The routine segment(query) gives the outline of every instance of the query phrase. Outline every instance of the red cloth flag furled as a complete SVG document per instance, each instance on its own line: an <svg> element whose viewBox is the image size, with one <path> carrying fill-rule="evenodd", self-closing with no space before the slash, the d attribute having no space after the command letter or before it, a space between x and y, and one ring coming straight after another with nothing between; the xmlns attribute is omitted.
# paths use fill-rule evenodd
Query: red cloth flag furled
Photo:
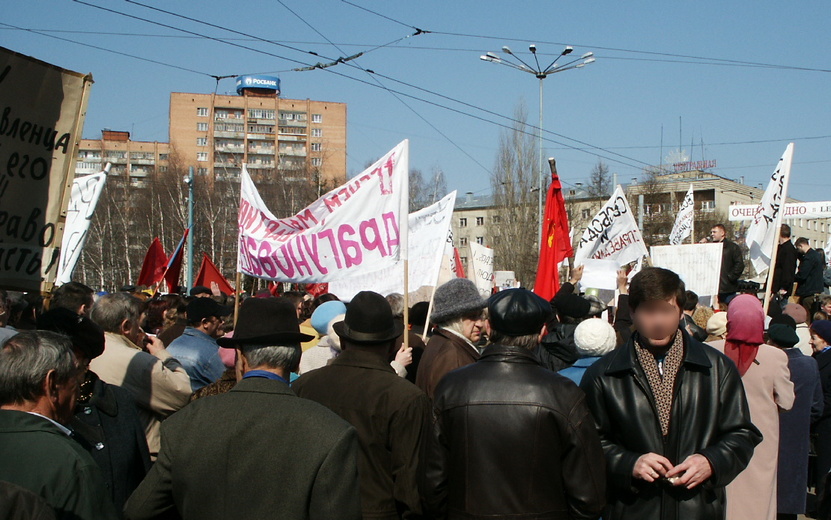
<svg viewBox="0 0 831 520"><path fill-rule="evenodd" d="M183 256L183 251L185 242L190 230L189 228L186 228L182 238L174 251L170 256L167 262L165 272L163 277L167 285L168 292L172 293L175 292L178 286Z"/></svg>
<svg viewBox="0 0 831 520"><path fill-rule="evenodd" d="M165 270L167 262L167 256L165 255L163 247L158 237L156 237L151 244L145 256L139 277L135 285L150 287L155 285L162 280Z"/></svg>
<svg viewBox="0 0 831 520"><path fill-rule="evenodd" d="M207 254L203 253L203 259L199 270L194 282L194 286L200 286L211 287L211 283L214 282L219 286L220 291L226 294L233 294L235 290L210 259Z"/></svg>
<svg viewBox="0 0 831 520"><path fill-rule="evenodd" d="M554 160L549 158L552 174L551 183L548 190L542 232L542 240L534 292L546 300L551 300L560 288L558 266L563 260L574 255L569 232L569 225L562 188Z"/></svg>

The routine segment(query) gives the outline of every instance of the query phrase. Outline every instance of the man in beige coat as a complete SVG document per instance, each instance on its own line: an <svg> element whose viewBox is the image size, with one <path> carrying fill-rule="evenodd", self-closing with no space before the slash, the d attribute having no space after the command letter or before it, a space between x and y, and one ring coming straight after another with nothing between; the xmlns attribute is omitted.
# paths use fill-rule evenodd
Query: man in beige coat
<svg viewBox="0 0 831 520"><path fill-rule="evenodd" d="M157 337L145 335L140 326L143 315L143 303L138 299L125 293L114 293L101 298L95 303L90 318L105 330L105 352L90 363L90 368L104 382L121 387L130 392L136 401L140 418L144 427L151 457L154 461L160 447L159 436L161 421L187 404L191 393L190 377L179 362L168 353L163 344ZM147 351L140 348L143 343Z"/></svg>

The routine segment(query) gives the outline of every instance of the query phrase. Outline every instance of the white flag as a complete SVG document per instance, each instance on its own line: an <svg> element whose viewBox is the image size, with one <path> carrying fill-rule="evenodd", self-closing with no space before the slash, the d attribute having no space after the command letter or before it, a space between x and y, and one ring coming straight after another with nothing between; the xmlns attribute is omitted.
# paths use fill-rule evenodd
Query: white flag
<svg viewBox="0 0 831 520"><path fill-rule="evenodd" d="M282 219L275 217L262 200L245 167L242 168L239 225L238 271L258 278L284 282L309 283L324 283L373 272L392 265L406 257L408 219L406 211L408 192L408 141L405 140L371 166L342 186L327 193L294 216Z"/></svg>
<svg viewBox="0 0 831 520"><path fill-rule="evenodd" d="M693 185L691 184L682 202L672 230L669 239L671 245L679 245L690 235L694 221L694 196Z"/></svg>
<svg viewBox="0 0 831 520"><path fill-rule="evenodd" d="M494 250L475 242L469 243L471 254L470 266L468 270L468 278L473 280L481 295L486 298L491 295L494 284L494 273L493 269L494 257Z"/></svg>
<svg viewBox="0 0 831 520"><path fill-rule="evenodd" d="M786 149L770 179L768 186L756 211L754 218L747 231L746 242L750 251L750 260L757 272L760 273L769 268L774 248L778 246L779 228L781 224L780 210L783 206L786 199L792 161L794 144L790 143Z"/></svg>
<svg viewBox="0 0 831 520"><path fill-rule="evenodd" d="M604 205L599 212L589 223L582 236L575 255L574 265L579 267L587 258L615 260L621 265L636 261L648 254L642 236L622 188L619 184L611 198Z"/></svg>
<svg viewBox="0 0 831 520"><path fill-rule="evenodd" d="M75 178L72 185L70 200L67 211L56 281L57 286L71 281L72 274L83 249L88 233L90 223L105 183L110 164L108 162L103 172Z"/></svg>
<svg viewBox="0 0 831 520"><path fill-rule="evenodd" d="M829 236L826 242L824 249L826 264L827 267L831 268L831 234L829 234Z"/></svg>
<svg viewBox="0 0 831 520"><path fill-rule="evenodd" d="M409 291L413 292L422 287L433 287L437 286L450 230L457 192L455 190L437 202L416 212L409 214ZM328 291L345 301L350 301L359 291L370 290L385 296L394 292L403 293L404 287L402 260L384 269L364 274L356 274L351 277L331 282Z"/></svg>

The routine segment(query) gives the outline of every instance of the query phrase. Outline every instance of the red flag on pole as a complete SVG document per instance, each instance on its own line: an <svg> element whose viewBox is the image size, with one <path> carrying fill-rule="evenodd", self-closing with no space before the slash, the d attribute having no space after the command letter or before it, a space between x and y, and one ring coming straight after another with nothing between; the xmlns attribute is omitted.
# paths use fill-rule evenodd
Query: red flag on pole
<svg viewBox="0 0 831 520"><path fill-rule="evenodd" d="M546 300L551 300L560 288L559 275L557 264L565 259L574 255L570 237L568 220L562 188L555 164L551 158L550 162L552 173L551 183L548 190L542 232L542 240L534 292Z"/></svg>
<svg viewBox="0 0 831 520"><path fill-rule="evenodd" d="M163 278L167 284L168 292L175 292L179 283L179 279L183 257L183 253L184 245L190 229L186 228L182 238L174 251L168 260Z"/></svg>
<svg viewBox="0 0 831 520"><path fill-rule="evenodd" d="M157 284L163 277L167 261L167 256L165 255L163 247L158 237L156 237L151 244L145 256L139 277L135 285L151 287Z"/></svg>
<svg viewBox="0 0 831 520"><path fill-rule="evenodd" d="M203 253L203 259L197 275L194 281L194 286L202 286L211 287L211 282L216 282L218 285L220 290L226 294L232 294L235 292L233 288L210 259L207 254Z"/></svg>
<svg viewBox="0 0 831 520"><path fill-rule="evenodd" d="M464 278L465 271L462 263L458 249L454 247L454 251L455 273L457 278Z"/></svg>

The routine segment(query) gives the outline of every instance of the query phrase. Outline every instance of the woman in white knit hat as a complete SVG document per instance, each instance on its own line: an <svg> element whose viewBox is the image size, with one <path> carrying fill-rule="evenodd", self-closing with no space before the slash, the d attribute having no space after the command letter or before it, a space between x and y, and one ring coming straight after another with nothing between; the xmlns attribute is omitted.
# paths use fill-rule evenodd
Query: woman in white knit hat
<svg viewBox="0 0 831 520"><path fill-rule="evenodd" d="M604 355L614 350L617 343L616 332L611 324L601 318L591 318L580 323L576 328L574 334L574 339L579 357L572 366L559 371L560 374L572 380L575 384L579 385L586 370Z"/></svg>

